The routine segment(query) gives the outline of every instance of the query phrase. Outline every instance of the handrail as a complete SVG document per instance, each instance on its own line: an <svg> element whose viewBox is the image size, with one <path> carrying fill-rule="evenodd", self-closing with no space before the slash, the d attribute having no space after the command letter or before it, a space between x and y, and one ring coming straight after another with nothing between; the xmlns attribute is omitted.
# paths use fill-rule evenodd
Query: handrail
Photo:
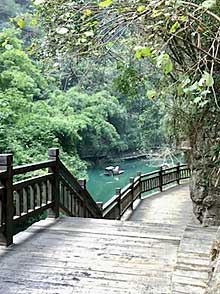
<svg viewBox="0 0 220 294"><path fill-rule="evenodd" d="M163 187L175 182L179 185L181 180L187 179L191 177L191 172L187 165L179 165L165 169L161 168L158 170L149 173L143 174L138 173L138 177L130 179L130 183L126 185L123 189L117 189L116 194L108 201L102 206L102 210L103 218L112 219L120 219L127 210L129 208L133 209L133 205L135 201L139 198L145 193L155 190L163 191Z"/></svg>
<svg viewBox="0 0 220 294"><path fill-rule="evenodd" d="M96 203L91 196L87 190L82 188L75 177L74 177L60 160L59 159L58 163L60 170L59 174L63 182L63 184L67 185L70 190L71 190L70 197L74 197L74 195L78 195L78 199L79 197L83 203L84 215L84 216L97 217L99 218L102 217L100 210ZM72 214L72 210L70 207L69 212L69 214ZM68 207L65 207L65 211L68 210ZM62 205L64 205L63 202Z"/></svg>
<svg viewBox="0 0 220 294"><path fill-rule="evenodd" d="M71 216L103 218L101 212L96 203L85 188L81 187L80 183L76 179L59 159L59 151L56 147L48 150L49 160L45 161L13 167L12 162L13 157L10 154L0 155L0 244L9 245L13 242L14 229L18 223L22 223L31 217L38 219L40 213L48 210L48 216L58 217L60 210ZM14 183L13 181L17 175L25 175L23 180ZM32 174L26 175L26 173L31 173L34 171L38 171L39 176L33 176Z"/></svg>
<svg viewBox="0 0 220 294"><path fill-rule="evenodd" d="M83 188L78 181L59 159L59 151L56 147L48 150L49 159L46 161L15 167L12 164L13 156L9 154L0 155L0 244L9 245L13 242L14 228L18 223L22 223L30 217L37 218L41 212L48 211L48 216L58 217L60 210L70 216L87 217L113 219L120 219L129 208L133 209L134 202L144 194L152 190L158 190L162 191L164 186L175 182L179 185L181 180L189 178L191 173L190 169L185 165L178 165L174 167L166 169L161 169L145 174L139 174L134 178L130 178L130 182L123 189L116 189L116 194L108 201L104 204L96 204L84 185ZM35 171L43 171L39 176L33 176L29 174L28 179L26 174ZM24 176L25 179L14 183L13 181L19 174Z"/></svg>
<svg viewBox="0 0 220 294"><path fill-rule="evenodd" d="M52 160L48 160L46 161L45 161L37 163L28 164L20 166L17 166L13 168L13 175L23 174L28 172L32 172L38 170L47 168L52 167L56 165L56 161Z"/></svg>

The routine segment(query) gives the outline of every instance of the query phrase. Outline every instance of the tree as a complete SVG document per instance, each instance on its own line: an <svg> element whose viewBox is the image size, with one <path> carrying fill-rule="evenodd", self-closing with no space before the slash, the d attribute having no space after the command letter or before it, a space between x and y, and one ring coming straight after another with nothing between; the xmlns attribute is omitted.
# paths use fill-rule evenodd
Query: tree
<svg viewBox="0 0 220 294"><path fill-rule="evenodd" d="M36 160L44 160L48 149L52 146L57 146L64 150L64 142L59 142L56 131L58 127L58 123L55 124L52 118L56 111L49 106L52 93L45 89L49 88L54 89L54 86L49 79L47 82L42 73L40 65L30 59L23 49L22 42L18 37L19 35L17 31L10 29L0 32L0 105L1 109L0 116L0 153L13 152L14 156L14 164L22 164ZM72 148L72 150L67 152L61 152L62 156L66 163L74 173L77 176L85 174L86 164L79 159L76 149ZM64 114L59 122L59 127L63 126Z"/></svg>
<svg viewBox="0 0 220 294"><path fill-rule="evenodd" d="M158 96L163 97L172 118L171 122L178 142L182 140L188 140L190 147L190 162L193 172L191 191L191 196L194 208L194 213L201 222L214 224L220 222L220 213L218 209L220 202L219 164L220 160L220 149L219 145L220 133L219 113L220 109L219 85L220 59L219 47L220 37L220 3L214 0L199 1L195 0L190 2L181 0L157 1L119 1L106 0L98 2L94 1L68 1L40 0L36 2L39 15L47 33L47 40L43 45L44 51L41 57L58 59L62 55L87 56L105 54L122 44L131 36L135 40L134 53L137 59L148 59L163 76L160 80L160 87L150 89L148 93L149 99Z"/></svg>

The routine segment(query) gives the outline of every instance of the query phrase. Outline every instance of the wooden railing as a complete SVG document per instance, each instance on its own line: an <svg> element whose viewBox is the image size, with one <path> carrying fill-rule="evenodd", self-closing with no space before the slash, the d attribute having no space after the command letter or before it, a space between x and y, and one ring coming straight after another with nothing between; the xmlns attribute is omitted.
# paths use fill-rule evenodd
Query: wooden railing
<svg viewBox="0 0 220 294"><path fill-rule="evenodd" d="M130 179L130 183L122 189L116 189L116 193L107 203L96 203L90 195L82 181L78 181L63 164L59 158L59 149L53 148L48 151L49 158L47 161L15 167L13 167L13 158L11 154L0 155L0 244L9 245L13 242L13 236L17 225L22 224L30 217L37 218L43 211L48 211L48 216L53 217L58 217L61 211L70 216L98 218L113 219L120 219L129 208L133 209L134 202L144 194L152 191L162 191L164 186L174 183L180 184L181 180L189 178L191 173L189 168L184 165L174 167L166 169L162 169L146 174L138 173L137 177ZM18 177L23 180L16 181ZM37 172L37 176L32 175Z"/></svg>
<svg viewBox="0 0 220 294"><path fill-rule="evenodd" d="M100 210L84 186L83 188L78 181L72 175L59 159L59 150L55 148L49 150L49 160L43 162L25 165L23 166L13 167L12 163L13 159L12 154L0 155L0 244L10 245L13 241L14 230L16 225L25 221L31 217L37 217L42 211L48 211L48 216L58 217L61 210L70 216L89 217L102 218ZM27 177L28 173L38 172L41 175ZM13 180L22 175L26 179L16 182Z"/></svg>
<svg viewBox="0 0 220 294"><path fill-rule="evenodd" d="M110 219L120 219L129 207L133 210L133 206L134 202L144 194L151 191L158 191L162 192L164 187L170 184L176 183L180 185L180 181L191 177L191 172L189 168L185 165L178 165L171 168L166 169L160 168L160 170L145 174L138 173L136 178L130 178L130 183L122 189L118 188L115 195L107 202L105 204L99 203L99 205L102 209L103 218Z"/></svg>

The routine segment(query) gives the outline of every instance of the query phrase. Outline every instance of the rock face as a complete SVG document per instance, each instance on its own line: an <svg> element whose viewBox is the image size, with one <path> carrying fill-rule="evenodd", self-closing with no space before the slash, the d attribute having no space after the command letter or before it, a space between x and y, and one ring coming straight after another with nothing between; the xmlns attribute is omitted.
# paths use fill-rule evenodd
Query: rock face
<svg viewBox="0 0 220 294"><path fill-rule="evenodd" d="M192 174L192 180L190 188L190 194L193 204L193 211L198 220L204 225L220 225L220 183L219 179L220 175L220 159L219 152L220 144L216 138L212 140L209 138L204 140L205 139L198 141L197 145L192 147L192 151L190 163L193 171Z"/></svg>
<svg viewBox="0 0 220 294"><path fill-rule="evenodd" d="M192 175L192 181L190 189L190 194L193 204L193 211L196 217L199 221L205 225L220 225L220 191L219 187L209 186L208 187L202 183L201 184L200 172L194 171Z"/></svg>

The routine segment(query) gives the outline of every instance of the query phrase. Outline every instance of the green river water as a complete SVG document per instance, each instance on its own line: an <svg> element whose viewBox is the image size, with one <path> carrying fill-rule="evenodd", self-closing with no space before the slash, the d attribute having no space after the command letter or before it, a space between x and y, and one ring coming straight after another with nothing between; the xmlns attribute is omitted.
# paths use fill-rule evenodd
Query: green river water
<svg viewBox="0 0 220 294"><path fill-rule="evenodd" d="M162 162L158 162L154 163L146 159L134 159L136 160L119 161L115 164L106 164L102 167L94 167L88 171L88 175L87 188L90 193L95 201L105 202L111 198L115 193L115 188L122 188L129 183L129 177L135 177L138 171L143 173L147 173L158 169ZM104 168L109 165L115 165L113 166L119 165L120 169L124 170L124 173L118 176L104 176Z"/></svg>

